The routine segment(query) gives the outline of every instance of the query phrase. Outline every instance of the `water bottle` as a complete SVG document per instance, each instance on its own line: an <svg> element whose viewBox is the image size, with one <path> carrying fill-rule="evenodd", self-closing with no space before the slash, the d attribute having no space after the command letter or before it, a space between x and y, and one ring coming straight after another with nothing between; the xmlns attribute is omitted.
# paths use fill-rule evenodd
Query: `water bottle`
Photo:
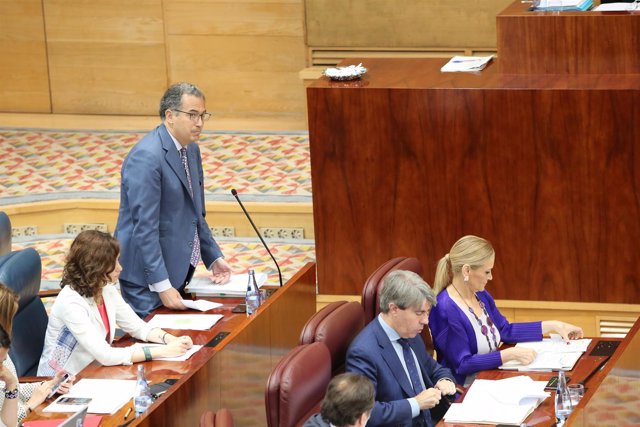
<svg viewBox="0 0 640 427"><path fill-rule="evenodd" d="M555 413L558 425L562 425L572 412L573 408L568 388L564 371L559 371L557 388L556 392L555 401Z"/></svg>
<svg viewBox="0 0 640 427"><path fill-rule="evenodd" d="M134 395L134 406L137 417L144 412L150 407L152 403L152 399L150 390L149 385L145 377L144 368L143 364L139 364L137 368L137 378Z"/></svg>
<svg viewBox="0 0 640 427"><path fill-rule="evenodd" d="M246 294L245 298L246 306L246 311L247 315L253 314L261 304L261 296L255 279L255 275L254 270L249 269L248 274L248 281Z"/></svg>

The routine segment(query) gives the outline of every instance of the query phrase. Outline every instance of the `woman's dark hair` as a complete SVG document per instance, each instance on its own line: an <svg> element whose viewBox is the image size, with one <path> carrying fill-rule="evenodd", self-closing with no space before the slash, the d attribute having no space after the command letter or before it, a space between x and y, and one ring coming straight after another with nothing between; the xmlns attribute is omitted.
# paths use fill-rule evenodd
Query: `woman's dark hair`
<svg viewBox="0 0 640 427"><path fill-rule="evenodd" d="M95 230L87 230L80 233L71 244L62 278L61 287L68 285L82 296L90 298L100 294L103 287L110 281L109 274L114 271L120 250L118 241L109 234Z"/></svg>
<svg viewBox="0 0 640 427"><path fill-rule="evenodd" d="M2 348L9 349L11 344L11 340L9 335L1 325L0 327L0 348Z"/></svg>

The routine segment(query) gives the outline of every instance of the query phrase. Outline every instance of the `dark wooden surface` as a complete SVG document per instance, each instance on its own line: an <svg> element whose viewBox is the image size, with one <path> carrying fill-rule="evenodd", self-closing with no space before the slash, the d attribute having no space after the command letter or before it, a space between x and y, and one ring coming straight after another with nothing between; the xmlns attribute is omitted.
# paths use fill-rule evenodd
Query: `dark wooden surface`
<svg viewBox="0 0 640 427"><path fill-rule="evenodd" d="M585 397L576 407L576 411L585 406L587 399L587 395L594 392L599 386L604 376L605 371L596 371L596 373L590 376L590 374L602 364L607 358L603 356L590 356L589 353L601 339L599 338L594 338L586 352L581 357L576 364L573 370L566 373L569 379L569 384L583 382L585 386ZM546 427L555 425L555 392L551 392L551 396L544 400L524 422L529 426ZM497 370L484 371L480 372L477 377L479 379L497 380L522 375L526 375L537 381L548 381L552 376L557 375L557 372L518 372L501 370ZM479 426L482 424L446 423L442 420L438 425L441 427L458 427ZM617 351L624 352L622 345ZM463 401L464 395L457 400Z"/></svg>
<svg viewBox="0 0 640 427"><path fill-rule="evenodd" d="M522 3L517 0L496 17L497 47L500 60L500 70L505 73L544 74L615 74L640 73L640 12L550 12L528 11L531 3Z"/></svg>
<svg viewBox="0 0 640 427"><path fill-rule="evenodd" d="M493 63L480 74L440 73L444 59L370 59L352 59L344 64L363 64L370 70L360 82L317 81L307 88L318 281L320 294L360 294L365 279L382 263L395 256L417 256L425 267L425 279L432 284L437 262L460 236L471 233L491 240L497 253L493 279L487 290L500 299L640 303L640 277L636 257L640 247L640 154L640 132L634 124L640 115L640 75L507 75L499 72L499 63Z"/></svg>
<svg viewBox="0 0 640 427"><path fill-rule="evenodd" d="M204 347L185 362L166 362L160 361L144 362L147 379L154 383L161 382L168 378L179 378L178 382L156 401L149 410L129 426L198 426L201 414L206 410L216 410L225 406L231 410L236 426L251 426L262 427L266 425L264 397L266 382L272 368L286 352L297 345L300 332L305 322L315 311L315 264L307 264L281 289L277 290L263 305L255 316L248 317L244 314L235 314L230 311L241 299L212 299L225 305L206 313L225 315L212 329L205 331L169 331L177 335L189 334L195 344L206 344L220 331L232 332L214 348ZM137 365L104 367L94 362L82 371L78 378L136 379ZM132 400L113 415L104 417L100 425L105 427L118 426L126 422L123 415L134 405ZM48 414L41 411L51 402L46 402L29 415L28 420L51 418L63 418L69 414ZM128 419L135 417L133 412Z"/></svg>
<svg viewBox="0 0 640 427"><path fill-rule="evenodd" d="M581 427L626 426L638 425L640 417L640 317L635 323L633 327L597 378L597 387L587 388L583 399L568 421L569 425Z"/></svg>

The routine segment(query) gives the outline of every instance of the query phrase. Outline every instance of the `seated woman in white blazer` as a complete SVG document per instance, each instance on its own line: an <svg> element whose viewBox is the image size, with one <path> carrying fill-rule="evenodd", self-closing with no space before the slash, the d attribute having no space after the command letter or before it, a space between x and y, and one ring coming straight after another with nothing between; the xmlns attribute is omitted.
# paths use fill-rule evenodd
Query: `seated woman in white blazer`
<svg viewBox="0 0 640 427"><path fill-rule="evenodd" d="M95 360L104 365L126 365L159 357L180 356L193 346L189 336L176 337L158 328L153 328L139 318L125 301L113 283L117 281L121 268L118 261L119 251L118 241L109 234L94 230L88 230L80 233L72 243L62 277L62 289L52 307L46 334L44 348L39 364L38 375L52 375L59 369L75 374ZM166 345L140 348L124 347L111 347L117 326L139 340Z"/></svg>

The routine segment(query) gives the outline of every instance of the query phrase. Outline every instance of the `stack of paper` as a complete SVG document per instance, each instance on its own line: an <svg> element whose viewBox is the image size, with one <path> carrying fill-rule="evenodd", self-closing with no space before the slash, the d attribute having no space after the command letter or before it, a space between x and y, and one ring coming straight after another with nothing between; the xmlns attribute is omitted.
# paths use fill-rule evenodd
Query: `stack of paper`
<svg viewBox="0 0 640 427"><path fill-rule="evenodd" d="M194 345L181 356L167 357L154 357L153 360L174 361L179 362L188 360L189 358L203 347L202 345ZM140 343L136 343L132 346L135 348L150 347L156 347L164 344Z"/></svg>
<svg viewBox="0 0 640 427"><path fill-rule="evenodd" d="M446 64L441 68L441 72L474 72L483 70L493 57L494 56L490 55L488 56L455 56Z"/></svg>
<svg viewBox="0 0 640 427"><path fill-rule="evenodd" d="M496 381L476 379L472 384L462 403L453 403L443 418L446 423L470 423L493 424L520 425L543 400L549 397L549 393L544 391L546 381L533 381L529 376L519 376Z"/></svg>
<svg viewBox="0 0 640 427"><path fill-rule="evenodd" d="M567 371L572 369L579 358L586 350L591 342L591 339L583 339L564 342L559 335L552 334L551 338L536 342L517 343L516 347L529 348L537 352L537 358L529 365L523 365L516 361L511 361L500 366L500 369L506 369L524 371L554 371L562 370Z"/></svg>
<svg viewBox="0 0 640 427"><path fill-rule="evenodd" d="M603 3L594 8L593 11L631 11L635 10L639 7L636 2L616 2L612 3Z"/></svg>
<svg viewBox="0 0 640 427"><path fill-rule="evenodd" d="M535 10L548 11L585 11L590 9L593 5L593 0L540 0L539 4L535 8Z"/></svg>
<svg viewBox="0 0 640 427"><path fill-rule="evenodd" d="M199 296L224 297L240 297L245 295L247 289L248 279L248 274L241 274L239 275L231 275L230 281L224 284L215 284L211 278L194 277L190 283L186 286L185 291ZM255 275L257 285L260 287L266 282L267 276L263 272Z"/></svg>
<svg viewBox="0 0 640 427"><path fill-rule="evenodd" d="M82 379L72 386L68 393L60 397L54 402L45 408L42 412L75 412L83 407L73 404L61 403L57 402L71 397L80 398L87 398L91 399L88 409L88 413L111 414L116 412L125 404L133 398L136 380L88 379ZM73 399L66 399L68 401Z"/></svg>
<svg viewBox="0 0 640 427"><path fill-rule="evenodd" d="M150 325L162 329L187 330L208 330L220 320L224 316L217 314L157 314L147 323Z"/></svg>

